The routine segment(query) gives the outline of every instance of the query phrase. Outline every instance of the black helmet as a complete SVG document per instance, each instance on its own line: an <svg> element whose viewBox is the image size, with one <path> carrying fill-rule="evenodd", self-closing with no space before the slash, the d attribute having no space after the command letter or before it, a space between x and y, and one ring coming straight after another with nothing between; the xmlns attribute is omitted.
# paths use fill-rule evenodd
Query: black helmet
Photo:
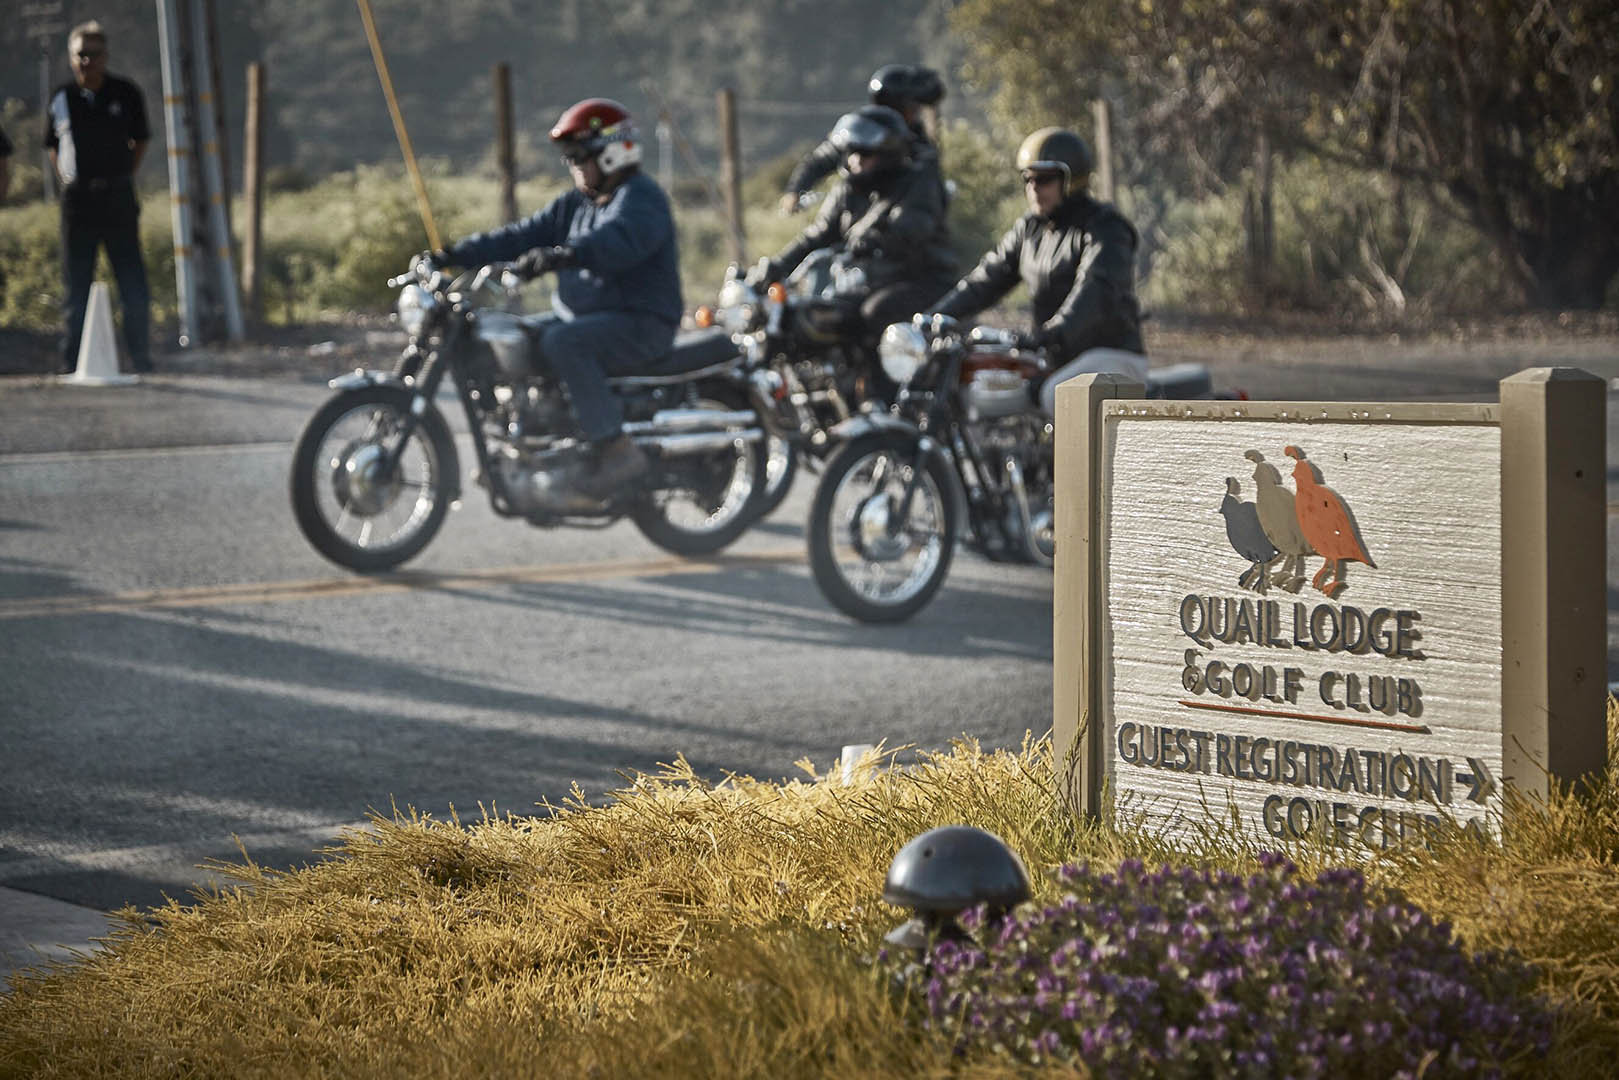
<svg viewBox="0 0 1619 1080"><path fill-rule="evenodd" d="M910 131L903 117L891 108L878 105L868 105L846 114L837 121L828 138L837 149L843 161L842 168L852 181L865 184L902 167L908 159L910 152ZM853 153L877 155L878 160L875 166L865 168L858 174L849 174L847 159Z"/></svg>
<svg viewBox="0 0 1619 1080"><path fill-rule="evenodd" d="M1025 139L1018 150L1016 161L1019 172L1055 170L1064 173L1064 197L1072 195L1088 187L1089 177L1095 166L1094 155L1085 140L1071 131L1054 127L1047 127L1034 132Z"/></svg>
<svg viewBox="0 0 1619 1080"><path fill-rule="evenodd" d="M868 87L871 103L901 110L905 104L917 100L912 90L915 79L915 70L912 66L903 64L888 64L879 68L870 78Z"/></svg>
<svg viewBox="0 0 1619 1080"><path fill-rule="evenodd" d="M913 98L918 104L926 106L936 106L946 94L945 84L938 72L930 68L914 67Z"/></svg>

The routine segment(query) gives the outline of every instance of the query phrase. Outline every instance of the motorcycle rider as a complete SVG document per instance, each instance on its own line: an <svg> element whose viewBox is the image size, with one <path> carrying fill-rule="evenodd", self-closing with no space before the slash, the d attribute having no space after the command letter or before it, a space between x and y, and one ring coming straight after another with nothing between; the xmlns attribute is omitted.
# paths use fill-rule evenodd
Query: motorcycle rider
<svg viewBox="0 0 1619 1080"><path fill-rule="evenodd" d="M888 64L878 69L868 82L870 104L890 107L902 116L910 133L911 157L915 164L930 164L938 171L938 152L932 133L937 121L937 106L946 93L940 74L930 68L903 64ZM795 213L802 208L802 197L817 186L821 180L839 169L844 159L844 155L829 137L802 159L787 178L779 208L785 213Z"/></svg>
<svg viewBox="0 0 1619 1080"><path fill-rule="evenodd" d="M1134 282L1134 264L1138 238L1135 227L1111 205L1094 200L1088 190L1095 159L1086 141L1071 131L1048 126L1032 133L1021 143L1016 159L1030 209L949 293L933 304L931 311L959 318L974 315L1000 300L1022 280L1031 300L1033 328L1022 344L1044 350L1057 368L1044 382L1040 391L1042 405L1053 413L1056 384L1086 372L1117 372L1145 382L1147 367Z"/></svg>
<svg viewBox="0 0 1619 1080"><path fill-rule="evenodd" d="M643 144L628 109L609 98L588 98L566 109L548 133L559 149L575 186L527 219L463 239L431 257L436 264L472 266L513 259L522 277L557 272L554 306L560 318L543 329L539 348L567 389L581 432L594 449L592 467L573 484L577 490L598 504L649 470L645 455L622 430L622 407L607 383L608 377L644 373L670 352L682 312L675 225L667 196L655 181L639 169Z"/></svg>
<svg viewBox="0 0 1619 1080"><path fill-rule="evenodd" d="M867 292L850 298L849 335L874 339L888 323L907 317L946 287L955 274L955 258L950 246L943 191L932 163L913 161L911 134L901 114L885 106L869 105L841 117L828 138L843 157L843 177L823 206L815 221L775 257L763 262L749 273L748 282L756 288L787 276L810 252L841 244L855 264L865 272Z"/></svg>

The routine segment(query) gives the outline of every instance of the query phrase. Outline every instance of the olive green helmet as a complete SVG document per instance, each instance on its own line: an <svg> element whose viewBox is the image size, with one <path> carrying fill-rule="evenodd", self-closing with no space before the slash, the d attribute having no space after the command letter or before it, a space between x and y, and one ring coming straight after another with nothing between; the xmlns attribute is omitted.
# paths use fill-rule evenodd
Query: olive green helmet
<svg viewBox="0 0 1619 1080"><path fill-rule="evenodd" d="M1088 188L1089 177L1095 166L1094 155L1084 139L1071 131L1055 127L1046 127L1032 133L1022 142L1015 161L1020 172L1060 170L1065 176L1063 192L1065 198Z"/></svg>

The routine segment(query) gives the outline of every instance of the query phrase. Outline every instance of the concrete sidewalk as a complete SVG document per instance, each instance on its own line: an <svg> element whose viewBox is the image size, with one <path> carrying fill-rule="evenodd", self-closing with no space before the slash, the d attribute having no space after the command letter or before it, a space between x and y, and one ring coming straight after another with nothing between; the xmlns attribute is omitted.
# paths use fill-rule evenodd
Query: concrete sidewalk
<svg viewBox="0 0 1619 1080"><path fill-rule="evenodd" d="M0 991L10 974L19 969L70 959L74 950L85 952L99 947L92 939L107 936L114 924L106 913L32 893L0 886Z"/></svg>

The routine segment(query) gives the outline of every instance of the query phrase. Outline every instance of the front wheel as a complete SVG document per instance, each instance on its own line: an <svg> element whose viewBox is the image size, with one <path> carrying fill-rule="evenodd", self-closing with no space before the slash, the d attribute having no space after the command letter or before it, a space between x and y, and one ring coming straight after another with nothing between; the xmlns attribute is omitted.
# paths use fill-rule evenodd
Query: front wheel
<svg viewBox="0 0 1619 1080"><path fill-rule="evenodd" d="M370 386L342 392L326 402L309 420L295 447L290 483L294 514L301 530L314 548L336 564L366 574L392 569L418 553L435 536L449 509L456 459L453 442L440 414L429 408L398 447L413 396L411 392L395 386ZM398 449L396 463L389 469L388 454Z"/></svg>
<svg viewBox="0 0 1619 1080"><path fill-rule="evenodd" d="M814 576L822 592L836 608L861 621L874 623L904 621L928 603L945 579L952 558L958 517L955 490L948 467L937 455L921 453L915 440L902 434L885 432L858 439L846 445L830 460L818 486L809 517L809 553Z"/></svg>

